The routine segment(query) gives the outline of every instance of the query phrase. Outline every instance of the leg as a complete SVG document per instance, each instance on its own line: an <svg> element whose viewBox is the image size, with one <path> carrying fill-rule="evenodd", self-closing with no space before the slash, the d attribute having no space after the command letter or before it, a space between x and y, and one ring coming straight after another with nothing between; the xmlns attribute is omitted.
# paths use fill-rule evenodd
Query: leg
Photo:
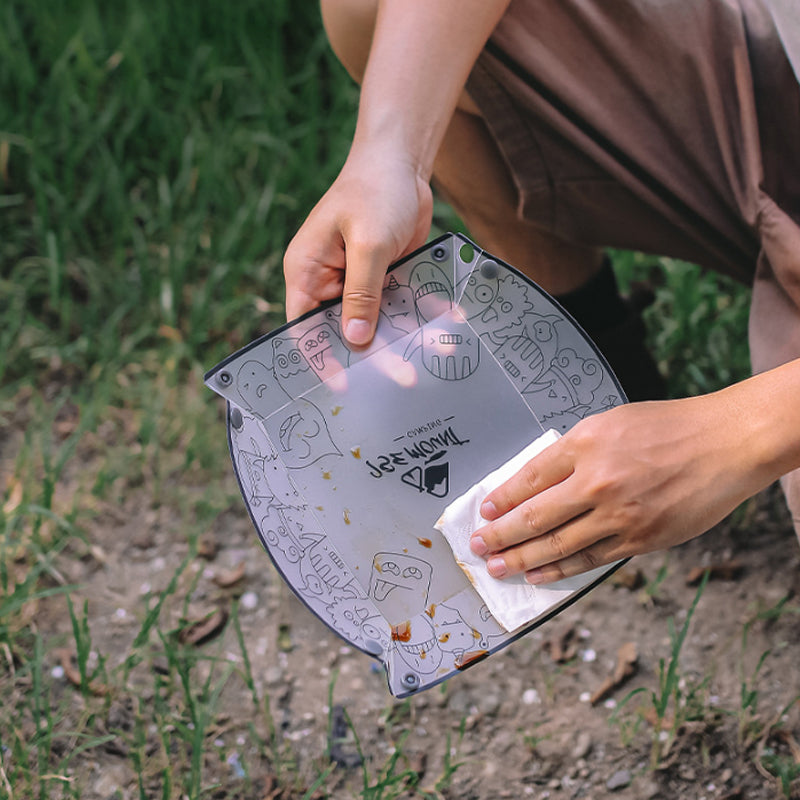
<svg viewBox="0 0 800 800"><path fill-rule="evenodd" d="M480 246L520 269L549 293L555 295L582 325L604 353L632 401L664 397L665 388L654 362L644 347L645 330L637 309L630 308L619 295L613 272L600 249L571 243L546 232L518 216L518 193L508 167L475 104L464 91L450 123L434 164L433 184L458 213ZM366 67L377 10L375 0L321 0L322 19L332 48L353 79L360 83Z"/></svg>
<svg viewBox="0 0 800 800"><path fill-rule="evenodd" d="M542 231L517 217L517 193L507 167L473 102L464 92L448 129L434 165L434 185L460 215L471 234L482 247L521 269L551 294L562 294L582 286L602 265L602 252L596 249L568 243ZM367 61L377 8L374 0L321 0L323 22L333 50L354 80L361 82ZM464 164L470 164L469 170L462 169Z"/></svg>

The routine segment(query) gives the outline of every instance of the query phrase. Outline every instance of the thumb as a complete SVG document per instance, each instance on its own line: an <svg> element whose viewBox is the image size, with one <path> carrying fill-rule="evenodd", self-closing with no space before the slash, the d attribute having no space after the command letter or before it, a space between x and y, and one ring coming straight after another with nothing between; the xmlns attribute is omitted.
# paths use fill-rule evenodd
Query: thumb
<svg viewBox="0 0 800 800"><path fill-rule="evenodd" d="M345 337L350 344L363 348L372 341L376 328L384 278L390 259L382 248L366 246L351 246L346 249L346 265L342 305L342 326Z"/></svg>

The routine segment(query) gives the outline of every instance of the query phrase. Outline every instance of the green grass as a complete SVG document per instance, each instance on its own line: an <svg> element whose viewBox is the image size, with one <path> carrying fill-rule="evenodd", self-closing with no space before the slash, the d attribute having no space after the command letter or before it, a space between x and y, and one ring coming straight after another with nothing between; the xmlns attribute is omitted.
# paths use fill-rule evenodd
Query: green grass
<svg viewBox="0 0 800 800"><path fill-rule="evenodd" d="M199 575L192 572L201 535L241 504L230 473L220 407L201 387L205 368L283 320L282 257L286 244L344 161L353 127L357 93L323 40L316 2L179 0L6 0L0 8L0 798L81 798L93 756L111 743L123 749L141 798L206 797L228 788L216 786L222 760L239 781L229 796L254 796L265 771L278 777L288 796L309 798L334 784L338 776L324 760L300 775L293 752L274 721L275 702L259 683L234 601L222 644L196 649L180 643L174 617L184 616ZM615 265L624 285L658 274L655 305L647 312L652 341L675 395L715 388L746 374L746 292L677 262L615 252ZM176 564L166 585L143 594L133 641L123 655L101 648L105 625L64 566L104 563L90 532L100 525L113 528L127 512L145 517L167 509ZM388 760L363 765L361 796L390 797L417 786L418 777L403 754L405 732L398 730ZM240 727L252 747L246 752L217 732L229 693L249 698L250 714ZM71 650L78 678L74 686L52 676L59 647ZM461 762L451 759L449 744L431 795L446 790ZM436 203L437 227L459 225L445 206ZM60 613L61 629L43 614ZM125 511L132 498L142 505Z"/></svg>

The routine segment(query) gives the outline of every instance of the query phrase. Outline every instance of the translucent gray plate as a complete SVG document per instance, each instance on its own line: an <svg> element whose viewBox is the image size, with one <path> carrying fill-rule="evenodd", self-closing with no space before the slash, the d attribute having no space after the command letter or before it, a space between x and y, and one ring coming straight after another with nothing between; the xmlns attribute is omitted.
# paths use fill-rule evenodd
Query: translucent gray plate
<svg viewBox="0 0 800 800"><path fill-rule="evenodd" d="M432 686L490 654L549 619L613 571L614 565L568 592L525 628L508 633L496 622L455 561L445 539L432 527L448 503L550 428L564 433L582 418L625 402L624 393L600 352L570 316L529 279L459 235L446 234L393 266L387 274L375 342L365 352L350 351L341 332L341 302L322 307L248 345L207 372L206 384L227 400L229 448L243 498L262 542L281 575L310 610L350 644L384 663L391 693L400 697Z"/></svg>

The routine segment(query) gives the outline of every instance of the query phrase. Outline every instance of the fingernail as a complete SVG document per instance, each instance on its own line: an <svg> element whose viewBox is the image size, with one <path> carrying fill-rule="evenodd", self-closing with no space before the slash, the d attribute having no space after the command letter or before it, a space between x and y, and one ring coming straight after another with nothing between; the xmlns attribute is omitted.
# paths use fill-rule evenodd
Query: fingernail
<svg viewBox="0 0 800 800"><path fill-rule="evenodd" d="M508 571L504 559L501 557L492 557L487 562L487 570L492 577L501 578L505 576Z"/></svg>
<svg viewBox="0 0 800 800"><path fill-rule="evenodd" d="M473 553L478 556L484 556L488 552L488 548L485 542L481 536L473 536L470 541L470 547Z"/></svg>
<svg viewBox="0 0 800 800"><path fill-rule="evenodd" d="M546 578L544 572L540 569L533 569L526 572L525 577L526 582L533 585L538 585L546 582Z"/></svg>
<svg viewBox="0 0 800 800"><path fill-rule="evenodd" d="M347 322L344 333L347 340L351 343L357 345L363 345L368 343L370 339L371 327L367 321L362 319L354 318Z"/></svg>
<svg viewBox="0 0 800 800"><path fill-rule="evenodd" d="M489 501L485 501L480 508L480 513L482 518L489 520L491 520L495 518L497 514L497 510L493 502Z"/></svg>

